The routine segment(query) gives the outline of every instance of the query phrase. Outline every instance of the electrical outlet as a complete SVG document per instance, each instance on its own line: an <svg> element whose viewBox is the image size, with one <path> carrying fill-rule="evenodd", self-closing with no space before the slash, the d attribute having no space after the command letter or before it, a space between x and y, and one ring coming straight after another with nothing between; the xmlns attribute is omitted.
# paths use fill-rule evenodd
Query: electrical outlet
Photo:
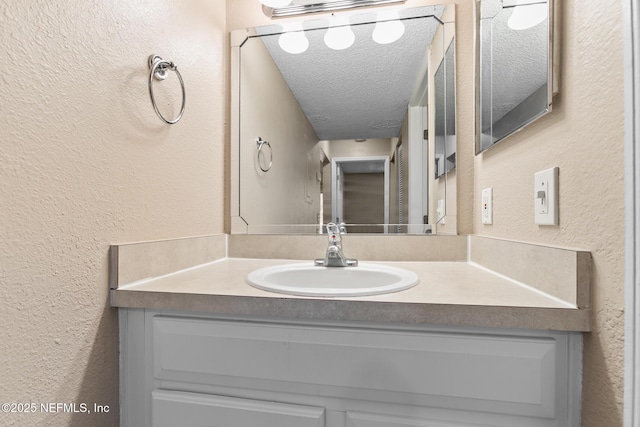
<svg viewBox="0 0 640 427"><path fill-rule="evenodd" d="M492 192L492 188L488 188L483 190L482 191L482 195L481 200L482 206L481 205L482 224L493 224L493 214L492 216L493 209Z"/></svg>

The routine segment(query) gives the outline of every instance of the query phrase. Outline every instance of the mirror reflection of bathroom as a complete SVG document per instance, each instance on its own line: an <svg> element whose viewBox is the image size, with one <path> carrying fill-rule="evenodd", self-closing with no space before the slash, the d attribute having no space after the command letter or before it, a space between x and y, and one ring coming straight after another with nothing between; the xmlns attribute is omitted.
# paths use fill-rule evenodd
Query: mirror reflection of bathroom
<svg viewBox="0 0 640 427"><path fill-rule="evenodd" d="M479 49L479 79L478 84L480 133L476 142L476 153L483 151L541 117L550 111L553 92L552 76L553 0L481 0L480 7L478 31Z"/></svg>
<svg viewBox="0 0 640 427"><path fill-rule="evenodd" d="M249 29L239 48L238 72L239 134L237 143L239 163L238 214L248 233L320 233L327 222L343 223L347 233L393 233L434 234L450 208L455 212L455 195L448 194L448 182L455 167L455 71L454 4L444 6L392 7L316 17ZM256 139L259 135L270 142L269 159L273 166L265 172L265 152L257 154ZM444 156L446 166L439 172L436 156ZM436 115L446 116L446 127L441 129ZM434 77L439 66L446 75Z"/></svg>
<svg viewBox="0 0 640 427"><path fill-rule="evenodd" d="M451 40L444 56L435 74L435 82L434 86L435 98L435 145L434 168L435 178L439 178L446 173L454 169L456 165L456 149L455 114L455 40Z"/></svg>
<svg viewBox="0 0 640 427"><path fill-rule="evenodd" d="M389 156L364 155L360 157L333 157L323 172L323 177L327 177L331 182L331 187L328 192L323 191L323 223L333 222L339 224L344 223L350 225L350 232L375 233L388 232L385 224L389 224L390 206L389 200L390 194L390 165ZM372 146L377 142L357 139L355 143L368 143ZM383 151L389 150L388 141L382 140ZM346 146L351 141L342 141L337 143ZM398 214L399 210L395 209L394 214Z"/></svg>

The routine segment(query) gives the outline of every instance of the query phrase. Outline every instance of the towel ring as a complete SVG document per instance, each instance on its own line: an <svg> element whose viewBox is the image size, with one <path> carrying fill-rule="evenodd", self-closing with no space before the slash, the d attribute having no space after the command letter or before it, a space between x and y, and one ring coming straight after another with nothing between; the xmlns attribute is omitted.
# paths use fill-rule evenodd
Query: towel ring
<svg viewBox="0 0 640 427"><path fill-rule="evenodd" d="M263 172L267 172L271 169L273 161L273 150L268 140L264 140L260 137L256 138L257 148L257 158L258 164L260 168ZM265 169L262 165L261 158L262 152L263 154L263 149L265 145L269 147L269 151L270 153L268 165Z"/></svg>
<svg viewBox="0 0 640 427"><path fill-rule="evenodd" d="M153 108L160 119L169 124L175 124L180 120L184 112L186 99L185 87L181 75L176 66L173 62L164 60L159 55L151 55L148 60L150 71L148 83L149 92ZM155 100L153 89L153 79L162 80L166 79L168 75L168 70L174 71L179 79L182 91L182 103L180 111L177 117L172 120L168 120L160 113Z"/></svg>

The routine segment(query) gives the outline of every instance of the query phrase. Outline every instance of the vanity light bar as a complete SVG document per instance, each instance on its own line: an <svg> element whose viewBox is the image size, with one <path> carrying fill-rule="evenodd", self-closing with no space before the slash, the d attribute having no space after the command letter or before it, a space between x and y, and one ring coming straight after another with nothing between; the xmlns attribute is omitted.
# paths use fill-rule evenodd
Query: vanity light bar
<svg viewBox="0 0 640 427"><path fill-rule="evenodd" d="M348 9L376 6L399 3L405 3L407 0L338 0L304 5L293 5L277 8L273 8L263 5L263 11L268 17L275 18L322 12L329 12Z"/></svg>

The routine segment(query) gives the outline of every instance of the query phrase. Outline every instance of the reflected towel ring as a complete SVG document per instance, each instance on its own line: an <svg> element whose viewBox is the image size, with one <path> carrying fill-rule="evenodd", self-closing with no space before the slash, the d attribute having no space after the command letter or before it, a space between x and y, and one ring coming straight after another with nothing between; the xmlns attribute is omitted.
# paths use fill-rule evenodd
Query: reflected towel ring
<svg viewBox="0 0 640 427"><path fill-rule="evenodd" d="M159 55L151 55L148 61L150 72L148 83L150 98L154 109L159 118L168 124L175 124L180 120L184 112L186 100L186 96L184 83L180 73L177 68L177 67L173 62L164 60ZM155 100L153 89L153 78L160 80L166 79L168 75L168 70L174 71L179 79L182 91L182 103L180 111L177 117L172 120L168 120L160 113Z"/></svg>
<svg viewBox="0 0 640 427"><path fill-rule="evenodd" d="M260 137L256 138L257 148L257 158L258 164L260 168L263 172L267 172L271 169L273 161L273 150L268 140L264 140ZM265 145L269 147L270 154L269 159L268 165L265 169L262 165L261 158L261 153L263 153L263 149Z"/></svg>

